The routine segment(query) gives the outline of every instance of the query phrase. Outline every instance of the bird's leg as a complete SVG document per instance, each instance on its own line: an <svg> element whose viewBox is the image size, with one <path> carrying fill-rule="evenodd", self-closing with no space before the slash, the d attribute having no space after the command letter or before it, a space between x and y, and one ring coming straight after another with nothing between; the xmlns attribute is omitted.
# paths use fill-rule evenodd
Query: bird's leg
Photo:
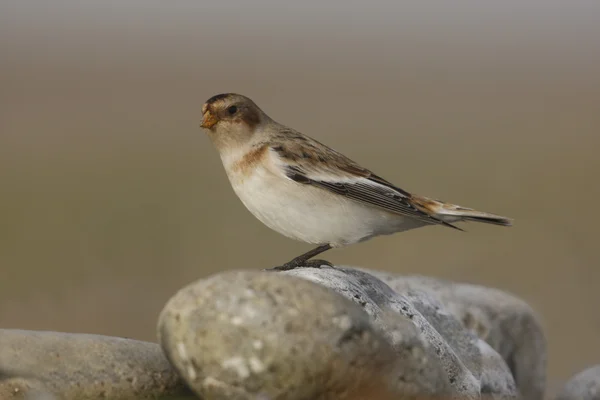
<svg viewBox="0 0 600 400"><path fill-rule="evenodd" d="M332 248L329 244L325 244L327 245L322 245L303 254L284 264L280 266L274 267L268 270L277 270L282 271L291 270L300 267L318 268L323 265L334 267L332 266L334 265L327 261L323 260L308 260L311 258Z"/></svg>

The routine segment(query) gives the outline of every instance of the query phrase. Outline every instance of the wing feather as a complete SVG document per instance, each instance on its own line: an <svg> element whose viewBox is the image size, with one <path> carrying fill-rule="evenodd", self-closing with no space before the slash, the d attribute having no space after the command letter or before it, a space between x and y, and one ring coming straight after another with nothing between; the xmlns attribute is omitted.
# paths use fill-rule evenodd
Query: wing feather
<svg viewBox="0 0 600 400"><path fill-rule="evenodd" d="M278 164L283 170L286 177L300 183L314 186L341 195L358 202L377 207L390 212L410 217L431 224L438 224L461 229L438 218L417 203L412 201L413 197L410 193L399 188L368 170L360 166L346 157L311 138L303 135L301 140L281 140L272 145L271 149L277 158Z"/></svg>

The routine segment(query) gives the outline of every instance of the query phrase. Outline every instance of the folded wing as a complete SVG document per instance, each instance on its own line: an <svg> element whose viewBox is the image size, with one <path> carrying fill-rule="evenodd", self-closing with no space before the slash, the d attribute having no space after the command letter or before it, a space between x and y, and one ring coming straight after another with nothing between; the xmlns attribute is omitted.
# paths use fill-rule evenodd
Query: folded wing
<svg viewBox="0 0 600 400"><path fill-rule="evenodd" d="M286 177L302 184L311 185L346 197L355 201L401 215L413 218L426 223L443 225L461 230L453 225L438 218L419 202L413 201L413 195L395 186L339 153L317 142L313 139L304 136L301 142L281 142L270 147L276 159L275 163L281 170Z"/></svg>

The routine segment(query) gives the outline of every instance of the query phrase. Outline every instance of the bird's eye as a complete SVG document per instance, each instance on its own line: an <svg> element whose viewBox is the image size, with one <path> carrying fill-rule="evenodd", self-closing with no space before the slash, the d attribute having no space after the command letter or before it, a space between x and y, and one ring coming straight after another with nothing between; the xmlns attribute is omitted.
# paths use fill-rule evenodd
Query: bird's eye
<svg viewBox="0 0 600 400"><path fill-rule="evenodd" d="M230 115L234 115L237 111L239 109L235 106L230 106L227 110L227 111Z"/></svg>

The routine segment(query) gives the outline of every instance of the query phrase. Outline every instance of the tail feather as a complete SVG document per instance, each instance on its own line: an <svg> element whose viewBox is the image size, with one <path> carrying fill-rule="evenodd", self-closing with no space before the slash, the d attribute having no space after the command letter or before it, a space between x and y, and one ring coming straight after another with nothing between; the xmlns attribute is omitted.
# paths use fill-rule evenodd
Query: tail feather
<svg viewBox="0 0 600 400"><path fill-rule="evenodd" d="M443 220L449 219L451 221L471 221L496 225L505 226L512 226L512 220L509 218L485 212L477 211L473 209L445 203L437 210L436 214Z"/></svg>
<svg viewBox="0 0 600 400"><path fill-rule="evenodd" d="M419 196L413 196L413 204L417 205L422 211L426 211L431 215L447 223L463 221L471 221L496 225L503 226L512 226L512 219L505 217L452 204Z"/></svg>

